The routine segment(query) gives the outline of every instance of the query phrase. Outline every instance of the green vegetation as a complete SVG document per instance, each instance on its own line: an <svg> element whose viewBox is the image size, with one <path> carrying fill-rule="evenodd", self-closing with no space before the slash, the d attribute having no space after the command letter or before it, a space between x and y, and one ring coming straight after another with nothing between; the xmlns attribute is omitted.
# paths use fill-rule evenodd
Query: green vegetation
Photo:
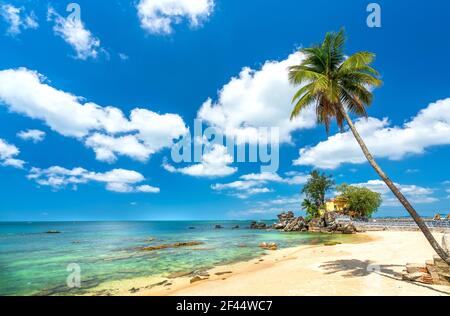
<svg viewBox="0 0 450 316"><path fill-rule="evenodd" d="M358 52L347 57L343 50L346 38L343 30L336 32L329 32L322 43L308 48L300 49L305 56L303 63L289 67L289 79L291 84L301 86L293 97L294 108L291 114L291 120L308 107L314 106L318 122L323 124L328 132L332 121L336 120L338 127L343 130L344 120L348 125L369 163L413 218L437 254L450 265L450 257L442 248L433 236L421 217L393 182L380 167L374 159L352 121L350 114L358 116L367 117L366 107L370 105L373 99L372 88L380 86L382 82L378 79L379 74L371 65L375 57L374 53L366 52Z"/></svg>
<svg viewBox="0 0 450 316"><path fill-rule="evenodd" d="M325 200L325 196L327 192L333 188L335 183L332 177L320 172L316 171L312 171L309 178L307 182L304 186L301 192L305 195L305 199L302 203L302 207L306 212L309 218L315 218L320 216L320 210L324 209Z"/></svg>
<svg viewBox="0 0 450 316"><path fill-rule="evenodd" d="M377 211L380 206L382 202L381 194L370 190L364 187L351 186L344 184L342 184L335 189L342 194L339 196L343 198L347 201L347 214L353 217L365 218L369 218Z"/></svg>

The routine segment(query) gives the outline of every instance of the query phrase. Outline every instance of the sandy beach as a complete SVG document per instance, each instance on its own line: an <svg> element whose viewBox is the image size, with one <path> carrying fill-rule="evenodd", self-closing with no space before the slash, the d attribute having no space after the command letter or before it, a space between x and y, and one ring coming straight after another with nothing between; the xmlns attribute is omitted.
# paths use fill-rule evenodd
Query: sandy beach
<svg viewBox="0 0 450 316"><path fill-rule="evenodd" d="M401 281L401 273L407 263L423 263L433 257L433 250L420 232L411 232L383 231L359 234L359 242L350 244L303 246L267 252L265 256L249 261L216 267L203 273L202 280L191 283L193 276L182 276L171 278L141 278L105 283L89 293L95 295L149 295L228 296L246 295L250 296L305 295L445 295L450 295L450 287ZM436 237L441 240L443 234L435 233Z"/></svg>

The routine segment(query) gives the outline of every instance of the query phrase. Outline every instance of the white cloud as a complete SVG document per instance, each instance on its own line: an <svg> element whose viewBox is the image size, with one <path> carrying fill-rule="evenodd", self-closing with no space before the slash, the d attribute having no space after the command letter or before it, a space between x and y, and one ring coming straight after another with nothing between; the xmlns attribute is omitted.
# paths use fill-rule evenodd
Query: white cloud
<svg viewBox="0 0 450 316"><path fill-rule="evenodd" d="M35 16L34 12L27 14L23 13L24 8L19 8L14 6L10 4L5 4L0 6L0 14L4 20L8 23L9 27L8 26L7 34L14 36L20 34L24 30L31 29L35 29L39 27L39 25Z"/></svg>
<svg viewBox="0 0 450 316"><path fill-rule="evenodd" d="M130 118L126 118L122 111L118 108L110 106L104 107L91 102L83 102L83 98L54 88L45 83L45 77L36 72L23 68L0 71L0 102L12 111L34 119L42 120L53 130L64 136L74 137L84 142L90 148L94 150L98 159L102 161L114 162L119 154L141 161L147 160L151 154L172 146L174 140L186 134L188 130L183 120L179 115L171 114L159 114L146 109L135 109L131 111Z"/></svg>
<svg viewBox="0 0 450 316"><path fill-rule="evenodd" d="M230 137L235 137L241 143L261 141L263 138L258 128L279 128L280 142L292 142L291 133L296 130L315 127L316 122L315 113L313 108L307 110L291 122L290 115L293 108L291 101L293 96L299 87L294 87L288 82L287 67L299 63L304 59L302 53L293 53L286 59L282 61L267 61L260 70L253 70L247 67L243 68L238 77L233 78L220 90L217 103L209 99L202 105L198 113L198 118L217 128Z"/></svg>
<svg viewBox="0 0 450 316"><path fill-rule="evenodd" d="M415 185L409 185L394 183L399 189L412 204L431 204L439 200L433 196L435 190L430 188L423 187ZM382 180L371 180L364 183L358 183L353 185L361 187L365 187L382 195L383 202L383 206L402 206L398 200Z"/></svg>
<svg viewBox="0 0 450 316"><path fill-rule="evenodd" d="M169 164L165 162L163 165L164 169L172 173L181 173L187 175L198 177L219 177L231 175L237 171L237 168L228 166L233 163L233 158L227 151L226 147L222 145L215 144L210 147L207 152L203 154L201 163L186 167L182 168L176 168Z"/></svg>
<svg viewBox="0 0 450 316"><path fill-rule="evenodd" d="M450 144L450 98L430 104L427 108L422 110L413 118L402 126L391 127L387 119L380 120L375 118L361 119L356 120L356 127L373 155L379 158L387 158L393 160L400 160L409 155L423 154L427 148L433 146ZM321 142L314 146L300 149L300 157L294 161L294 165L310 165L325 169L334 169L345 163L361 164L367 162L350 130L329 137L326 141Z"/></svg>
<svg viewBox="0 0 450 316"><path fill-rule="evenodd" d="M246 218L251 217L266 218L269 216L275 217L282 212L288 211L292 211L298 215L299 212L301 212L301 202L303 198L301 195L295 195L293 196L280 196L270 200L263 201L259 201L256 205L244 210L238 211L234 211L228 212L229 216L237 218Z"/></svg>
<svg viewBox="0 0 450 316"><path fill-rule="evenodd" d="M98 133L95 133L86 139L86 146L93 149L96 154L97 161L113 162L117 159L116 154L128 156L140 161L146 161L148 158L154 151L152 151L139 141L137 137L133 135L114 137Z"/></svg>
<svg viewBox="0 0 450 316"><path fill-rule="evenodd" d="M144 176L136 171L121 169L115 169L104 173L92 172L80 167L72 169L68 169L58 166L54 166L47 169L32 168L27 178L35 181L38 184L42 186L49 186L56 190L64 188L70 185L75 187L80 184L85 184L89 182L97 182L106 184L106 189L110 191L122 193L132 193L136 192L151 193L158 193L160 188L158 188L147 185L137 185L145 180Z"/></svg>
<svg viewBox="0 0 450 316"><path fill-rule="evenodd" d="M42 142L44 139L46 135L46 133L42 131L33 129L31 130L21 131L16 135L20 138L27 141L31 141L35 143Z"/></svg>
<svg viewBox="0 0 450 316"><path fill-rule="evenodd" d="M17 147L9 143L2 139L0 139L0 164L4 166L9 166L17 168L22 169L25 163L24 161L16 158L19 155L20 151Z"/></svg>
<svg viewBox="0 0 450 316"><path fill-rule="evenodd" d="M245 199L253 195L272 192L272 190L265 186L265 182L261 181L247 180L244 181L240 180L229 183L225 184L215 184L210 187L216 191L225 192L230 195L241 199Z"/></svg>
<svg viewBox="0 0 450 316"><path fill-rule="evenodd" d="M100 40L97 38L86 28L80 18L70 17L65 18L58 14L53 8L48 8L48 21L54 21L53 31L74 49L76 53L76 58L83 60L90 58L97 58L100 50L101 52Z"/></svg>
<svg viewBox="0 0 450 316"><path fill-rule="evenodd" d="M212 14L214 7L214 0L140 0L137 6L138 14L141 23L141 27L149 33L158 34L168 34L172 33L174 24L178 24L185 20L186 20L190 23L191 27L197 27Z"/></svg>
<svg viewBox="0 0 450 316"><path fill-rule="evenodd" d="M294 171L285 173L287 177L283 178L277 174L268 172L256 174L249 174L241 176L241 179L246 180L250 180L266 182L273 182L284 183L292 185L303 184L307 182L309 175Z"/></svg>
<svg viewBox="0 0 450 316"><path fill-rule="evenodd" d="M121 60L124 61L125 61L129 59L129 56L127 54L123 53L119 53L118 55Z"/></svg>
<svg viewBox="0 0 450 316"><path fill-rule="evenodd" d="M214 184L211 188L216 191L223 192L241 199L245 199L253 195L272 192L273 190L266 186L270 183L276 183L292 185L297 185L306 183L308 176L298 172L288 172L284 178L275 173L271 173L249 174L241 176L240 180L224 184Z"/></svg>
<svg viewBox="0 0 450 316"><path fill-rule="evenodd" d="M159 193L160 191L160 189L159 188L148 185L143 185L136 187L136 189L137 192L150 193Z"/></svg>

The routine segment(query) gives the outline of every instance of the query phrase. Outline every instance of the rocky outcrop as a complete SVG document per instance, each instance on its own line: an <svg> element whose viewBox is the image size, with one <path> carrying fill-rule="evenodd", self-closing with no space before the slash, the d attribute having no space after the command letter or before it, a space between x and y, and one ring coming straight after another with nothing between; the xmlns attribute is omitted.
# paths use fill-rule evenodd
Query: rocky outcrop
<svg viewBox="0 0 450 316"><path fill-rule="evenodd" d="M272 225L272 228L279 230L282 230L286 232L303 231L307 231L308 227L304 218L299 216L297 219L292 211L287 211L289 212L284 212L278 215L278 222Z"/></svg>
<svg viewBox="0 0 450 316"><path fill-rule="evenodd" d="M278 219L278 222L273 225L273 228L276 229L281 230L285 228L291 221L295 219L294 213L291 211L287 211L289 212L282 212L281 214L277 215Z"/></svg>
<svg viewBox="0 0 450 316"><path fill-rule="evenodd" d="M288 223L284 228L283 231L288 232L307 231L308 229L307 223L303 217L297 217L299 218L295 218Z"/></svg>
<svg viewBox="0 0 450 316"><path fill-rule="evenodd" d="M341 222L338 220L339 214L335 212L326 212L322 217L318 218L314 218L308 221L307 221L302 217L295 217L293 212L284 212L278 215L278 223L273 224L272 228L285 231L286 232L300 232L304 231L319 232L335 233L352 234L356 232L356 228L352 222Z"/></svg>
<svg viewBox="0 0 450 316"><path fill-rule="evenodd" d="M215 225L215 229L223 229L223 226L219 225Z"/></svg>
<svg viewBox="0 0 450 316"><path fill-rule="evenodd" d="M325 226L324 225L322 218L312 218L308 223L308 230L312 232L318 232L322 231Z"/></svg>
<svg viewBox="0 0 450 316"><path fill-rule="evenodd" d="M253 221L250 225L250 229L264 229L268 228L266 224L264 223Z"/></svg>

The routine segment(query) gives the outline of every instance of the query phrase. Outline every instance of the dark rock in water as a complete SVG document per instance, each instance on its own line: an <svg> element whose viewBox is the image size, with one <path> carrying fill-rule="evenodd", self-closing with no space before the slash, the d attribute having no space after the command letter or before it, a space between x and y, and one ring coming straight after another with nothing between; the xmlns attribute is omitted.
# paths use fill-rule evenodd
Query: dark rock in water
<svg viewBox="0 0 450 316"><path fill-rule="evenodd" d="M62 232L55 230L50 230L45 232L47 234L59 234Z"/></svg>
<svg viewBox="0 0 450 316"><path fill-rule="evenodd" d="M188 228L188 229L192 230L197 228L192 226Z"/></svg>
<svg viewBox="0 0 450 316"><path fill-rule="evenodd" d="M223 229L223 226L219 225L215 225L215 229Z"/></svg>
<svg viewBox="0 0 450 316"><path fill-rule="evenodd" d="M264 242L260 244L259 247L267 250L277 250L278 247L276 243L268 243Z"/></svg>
<svg viewBox="0 0 450 316"><path fill-rule="evenodd" d="M163 244L154 246L150 246L141 248L141 250L146 251L152 251L170 248L174 248L187 247L200 245L205 244L202 242L193 241L191 242L183 242L171 244Z"/></svg>
<svg viewBox="0 0 450 316"><path fill-rule="evenodd" d="M236 225L231 228L233 229L238 229L241 227L238 225Z"/></svg>
<svg viewBox="0 0 450 316"><path fill-rule="evenodd" d="M250 224L250 229L266 229L267 227L268 226L264 223L262 223L254 221Z"/></svg>

